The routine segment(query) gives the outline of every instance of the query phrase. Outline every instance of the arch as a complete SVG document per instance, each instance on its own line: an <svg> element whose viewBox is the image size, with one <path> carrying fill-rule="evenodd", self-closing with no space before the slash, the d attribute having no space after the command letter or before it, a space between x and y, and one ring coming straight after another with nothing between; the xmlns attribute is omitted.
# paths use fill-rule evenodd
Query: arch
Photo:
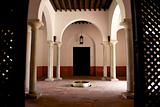
<svg viewBox="0 0 160 107"><path fill-rule="evenodd" d="M120 21L121 16L119 4L118 6L117 4L114 10L113 17L112 15L111 28L111 40L117 40L117 31L118 31L120 27L119 26L121 19Z"/></svg>
<svg viewBox="0 0 160 107"><path fill-rule="evenodd" d="M122 0L114 0L111 5L109 12L110 15L109 18L110 16L109 21L110 19L109 23L110 27L109 28L109 35L111 35L111 40L116 40L116 36L115 36L117 31L119 31L117 30L122 28L119 27L122 27L118 24L125 18L126 18L126 13L124 5L124 1ZM119 23L118 21L116 27L117 25L116 29L117 27L119 28L117 29L115 31L113 35L112 29L113 30L112 26L113 26L112 22L116 20L114 19L115 15L114 17L115 11L117 11L117 8L119 12L120 11ZM117 19L119 18L117 17L116 17Z"/></svg>
<svg viewBox="0 0 160 107"><path fill-rule="evenodd" d="M96 30L96 34L91 31L85 30L85 31L83 30L82 34L84 38L84 44L79 44L79 32L80 32L82 31L78 28L81 28L81 25L79 26L79 24L73 24L75 25L71 24L73 25L69 25L65 30L63 34L62 41L63 42L62 45L62 51L64 52L61 52L66 54L63 54L61 58L64 60L64 58L66 58L70 59L70 61L65 59L66 60L61 63L61 64L65 64L61 66L72 66L73 62L72 63L73 59L72 60L73 56L72 48L75 47L90 47L90 53L91 57L90 61L91 63L90 68L91 66L90 75L92 76L96 74L96 66L98 66L97 63L98 58L98 54L96 54L100 52L101 51L95 51L99 49L96 44L97 44L101 45L102 41L102 38L101 38L99 30L92 24L89 24L87 28L90 29L90 27L94 29L91 30ZM98 34L98 37L97 38L99 38L97 43L97 39L94 37ZM72 30L76 30L75 32L71 32ZM68 65L64 65L66 64L68 63ZM82 25L82 26L86 26L84 25ZM94 34L96 35L91 35ZM67 37L67 41L66 39ZM101 54L103 53L99 53ZM72 65L69 65L70 64Z"/></svg>
<svg viewBox="0 0 160 107"><path fill-rule="evenodd" d="M43 11L45 6L44 0L42 0L39 6L38 13L38 18L41 22L42 20Z"/></svg>
<svg viewBox="0 0 160 107"><path fill-rule="evenodd" d="M65 29L73 23L79 21L85 21L90 23L97 28L101 35L103 41L103 37L104 39L102 32L99 27L95 24L94 23L94 22L89 21L91 20L83 19L76 19L74 20L73 20L69 22L68 23L62 30L60 38L60 41L62 41L64 30L65 32Z"/></svg>
<svg viewBox="0 0 160 107"><path fill-rule="evenodd" d="M116 1L119 6L121 13L121 19L127 18L126 17L126 12L124 4L124 0L116 0Z"/></svg>
<svg viewBox="0 0 160 107"><path fill-rule="evenodd" d="M53 8L52 7L51 3L47 0L42 0L39 7L38 16L38 18L41 22L42 20L42 18L43 14L44 14L46 21L47 33L48 31L47 35L47 39L48 41L52 41L53 38L52 37L54 34L53 26L55 25L53 25L54 19L54 12L55 12Z"/></svg>

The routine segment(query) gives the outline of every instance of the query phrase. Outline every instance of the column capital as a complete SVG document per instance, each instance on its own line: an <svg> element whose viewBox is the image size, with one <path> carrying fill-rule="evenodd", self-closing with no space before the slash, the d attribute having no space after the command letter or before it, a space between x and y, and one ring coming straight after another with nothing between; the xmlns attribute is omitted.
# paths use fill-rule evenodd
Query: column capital
<svg viewBox="0 0 160 107"><path fill-rule="evenodd" d="M27 32L31 32L32 27L30 26L32 25L27 24Z"/></svg>
<svg viewBox="0 0 160 107"><path fill-rule="evenodd" d="M131 23L132 25L131 18L124 18L120 23L120 25L124 27L125 28L130 28Z"/></svg>
<svg viewBox="0 0 160 107"><path fill-rule="evenodd" d="M32 26L33 30L38 29L42 26L44 25L43 22L38 19L30 19L28 22L28 24Z"/></svg>
<svg viewBox="0 0 160 107"><path fill-rule="evenodd" d="M109 42L108 41L104 41L100 44L106 47L108 46Z"/></svg>
<svg viewBox="0 0 160 107"><path fill-rule="evenodd" d="M55 43L51 40L47 40L47 44L48 42L49 46L53 46L54 44Z"/></svg>
<svg viewBox="0 0 160 107"><path fill-rule="evenodd" d="M62 43L63 42L56 42L55 44L59 47L61 47Z"/></svg>
<svg viewBox="0 0 160 107"><path fill-rule="evenodd" d="M116 40L112 40L109 42L113 45L115 45L119 42Z"/></svg>

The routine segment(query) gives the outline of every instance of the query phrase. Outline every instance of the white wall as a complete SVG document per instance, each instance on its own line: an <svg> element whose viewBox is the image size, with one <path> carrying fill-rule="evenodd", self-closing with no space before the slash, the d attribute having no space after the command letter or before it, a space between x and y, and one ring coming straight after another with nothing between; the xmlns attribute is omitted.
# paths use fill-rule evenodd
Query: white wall
<svg viewBox="0 0 160 107"><path fill-rule="evenodd" d="M96 26L100 31L104 41L105 40L108 38L106 38L108 34L108 30L107 25L108 21L107 20L107 12L101 11L88 11L90 10L84 11L83 10L81 11L77 10L76 12L74 11L70 12L70 11L65 12L65 11L60 12L56 12L55 17L55 34L58 38L57 37L58 41L61 41L64 30L72 23L76 21L82 20L90 22Z"/></svg>
<svg viewBox="0 0 160 107"><path fill-rule="evenodd" d="M103 54L102 47L101 42L102 44L102 37L99 30L92 24L72 24L65 30L62 41L61 56L61 64L64 66L72 66L73 64L73 47L90 47L91 61L91 66L98 66L102 65L103 60L102 59ZM83 35L84 39L84 44L79 44L79 38L81 34Z"/></svg>
<svg viewBox="0 0 160 107"><path fill-rule="evenodd" d="M37 55L36 56L36 65L39 66L43 66L46 65L44 66L48 65L48 47L49 45L47 41L47 36L48 32L47 31L46 20L43 14L42 20L44 25L45 26L42 26L39 30L37 39L36 50Z"/></svg>
<svg viewBox="0 0 160 107"><path fill-rule="evenodd" d="M126 18L132 18L131 11L131 0L123 0L123 2L126 14Z"/></svg>
<svg viewBox="0 0 160 107"><path fill-rule="evenodd" d="M102 37L99 30L92 24L86 24L88 25L82 24L71 24L71 25L67 27L67 28L64 32L62 40L61 53L61 66L73 66L73 47L91 47L91 66L102 66L103 64L103 49L101 44L102 42ZM37 58L36 62L37 66L47 66L48 62L48 47L46 33L47 35L46 29L41 29L39 34L37 48ZM125 46L124 30L121 30L117 32L118 38L118 42L116 46L117 54L117 66L124 66L126 65ZM82 45L79 44L79 37L81 33L84 37L84 44ZM107 65L110 65L110 51L108 47L107 54ZM56 45L54 51L55 52L54 57L54 65L56 65Z"/></svg>
<svg viewBox="0 0 160 107"><path fill-rule="evenodd" d="M42 0L29 0L28 14L28 19L37 19L38 17L38 13L40 4Z"/></svg>
<svg viewBox="0 0 160 107"><path fill-rule="evenodd" d="M126 47L125 42L126 44L125 39L125 33L124 29L122 29L117 32L117 37L118 43L116 45L116 57L117 59L116 64L119 66L126 66Z"/></svg>
<svg viewBox="0 0 160 107"><path fill-rule="evenodd" d="M39 30L37 41L36 48L36 54L37 52L36 59L36 65L38 66L42 66L46 65L44 66L48 65L48 48L47 37L46 33L47 35L46 29L43 29Z"/></svg>
<svg viewBox="0 0 160 107"><path fill-rule="evenodd" d="M112 19L111 23L112 21L111 26L111 40L117 40L117 32L120 28L121 17L121 13L119 5L118 4L114 10L113 16Z"/></svg>

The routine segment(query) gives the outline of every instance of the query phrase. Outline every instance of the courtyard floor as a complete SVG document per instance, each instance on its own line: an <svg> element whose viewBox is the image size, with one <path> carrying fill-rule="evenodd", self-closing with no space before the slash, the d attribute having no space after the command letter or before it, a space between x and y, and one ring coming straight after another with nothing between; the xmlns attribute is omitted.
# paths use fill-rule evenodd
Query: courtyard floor
<svg viewBox="0 0 160 107"><path fill-rule="evenodd" d="M113 81L103 81L99 79L95 78L77 77L73 77L75 78L66 78L62 80L56 80L52 82L40 81L37 82L37 91L41 94L39 98L36 100L26 99L25 103L25 107L134 107L133 99L126 99L122 98L121 94L126 91L126 82L125 80ZM91 82L91 87L82 88L78 87L72 87L71 84L76 80L86 80Z"/></svg>

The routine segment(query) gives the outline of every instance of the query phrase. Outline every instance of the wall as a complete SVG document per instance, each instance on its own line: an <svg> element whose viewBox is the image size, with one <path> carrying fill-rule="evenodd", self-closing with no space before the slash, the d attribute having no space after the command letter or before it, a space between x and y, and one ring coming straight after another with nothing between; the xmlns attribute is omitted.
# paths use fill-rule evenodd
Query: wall
<svg viewBox="0 0 160 107"><path fill-rule="evenodd" d="M29 6L28 11L29 15L28 13L28 19L37 19L38 17L38 13L40 4L42 0L29 0Z"/></svg>
<svg viewBox="0 0 160 107"><path fill-rule="evenodd" d="M47 41L47 37L48 31L47 33L46 19L44 15L43 14L42 19L44 25L39 29L38 34L36 48L36 54L37 52L36 59L36 65L39 66L43 66L46 65L44 66L48 65L48 47L49 45Z"/></svg>
<svg viewBox="0 0 160 107"><path fill-rule="evenodd" d="M125 41L126 43L125 38L125 31L122 29L117 32L117 37L118 43L116 45L116 56L117 60L116 65L119 66L126 66L126 48Z"/></svg>
<svg viewBox="0 0 160 107"><path fill-rule="evenodd" d="M123 2L126 14L126 18L132 18L131 13L131 0L123 0Z"/></svg>
<svg viewBox="0 0 160 107"><path fill-rule="evenodd" d="M72 24L65 30L62 41L61 54L61 65L64 66L71 66L73 65L72 61L72 47L77 45L76 44L74 41L74 40L78 38L81 33L81 25L77 24ZM91 24L87 24L89 25L83 26L83 31L82 29L84 35L89 36L93 39L96 45L96 66L101 66L103 61L102 60L102 55L103 57L102 51L102 47L101 42L102 44L102 38L97 28ZM43 28L38 31L40 31L39 34L37 42L37 62L36 60L37 66L43 66L41 65L47 66L48 54L48 46L47 39L46 37L47 33L45 28ZM125 58L125 43L124 30L121 30L117 32L118 42L116 46L117 54L117 66L124 66L126 65ZM90 42L86 44L82 45L88 46L86 45L94 47L93 46L93 44L90 38L87 40L84 40L84 43L89 42L87 41L89 40ZM110 56L110 51L108 48L107 57L107 64L110 65L110 60L109 62ZM54 53L55 58L54 65L56 65L56 54L55 55ZM55 54L56 52L56 45L54 48ZM93 61L92 61L91 65L95 65ZM93 54L90 56L94 57ZM77 46L79 46L78 43ZM119 53L120 51L121 53L121 54Z"/></svg>
<svg viewBox="0 0 160 107"><path fill-rule="evenodd" d="M102 76L103 55L103 51L101 43L102 43L102 35L101 35L99 30L92 24L72 24L66 28L64 32L62 40L61 53L61 73L62 77L66 76L70 76L73 75L73 47L83 47L88 46L86 47L91 47L91 74L94 75L98 76ZM38 52L36 53L40 53L37 57L36 64L37 62L38 70L38 75L40 79L43 75L43 79L45 74L47 77L47 68L48 52L48 48L46 36L46 29L41 29L41 34L43 31L43 34L39 35L37 49ZM117 75L124 76L126 68L125 69L126 64L125 51L125 43L124 30L119 30L117 33L118 41L116 49L117 57L117 62L116 60L117 68ZM80 46L78 40L81 33L84 37L84 44ZM110 64L110 51L108 47L107 54L107 65L109 66ZM54 49L54 66L56 66L56 54L57 48L55 44ZM55 74L56 68L54 68L54 75ZM96 71L94 74L94 66ZM95 48L95 54L94 51L94 46ZM108 69L109 72L109 67Z"/></svg>
<svg viewBox="0 0 160 107"><path fill-rule="evenodd" d="M101 11L88 11L90 10L82 11L84 10L80 11L78 9L75 13L75 11L70 12L70 11L65 12L65 11L60 12L56 12L55 15L55 34L57 37L58 41L61 41L62 40L62 36L64 31L67 27L67 26L76 21L82 20L90 22L95 25L98 29L100 29L101 34L103 38L103 40L106 40L106 36L108 35L108 31L107 24L108 23L107 18L107 12Z"/></svg>
<svg viewBox="0 0 160 107"><path fill-rule="evenodd" d="M91 66L100 66L102 65L103 60L102 55L103 57L102 50L102 44L101 46L102 40L102 35L101 35L99 30L92 24L72 24L65 30L62 41L63 42L62 49L62 53L61 64L65 66L72 66L73 64L73 47L90 47L91 49ZM84 44L82 45L79 44L79 36L82 34L84 37ZM95 64L96 61L96 65Z"/></svg>

